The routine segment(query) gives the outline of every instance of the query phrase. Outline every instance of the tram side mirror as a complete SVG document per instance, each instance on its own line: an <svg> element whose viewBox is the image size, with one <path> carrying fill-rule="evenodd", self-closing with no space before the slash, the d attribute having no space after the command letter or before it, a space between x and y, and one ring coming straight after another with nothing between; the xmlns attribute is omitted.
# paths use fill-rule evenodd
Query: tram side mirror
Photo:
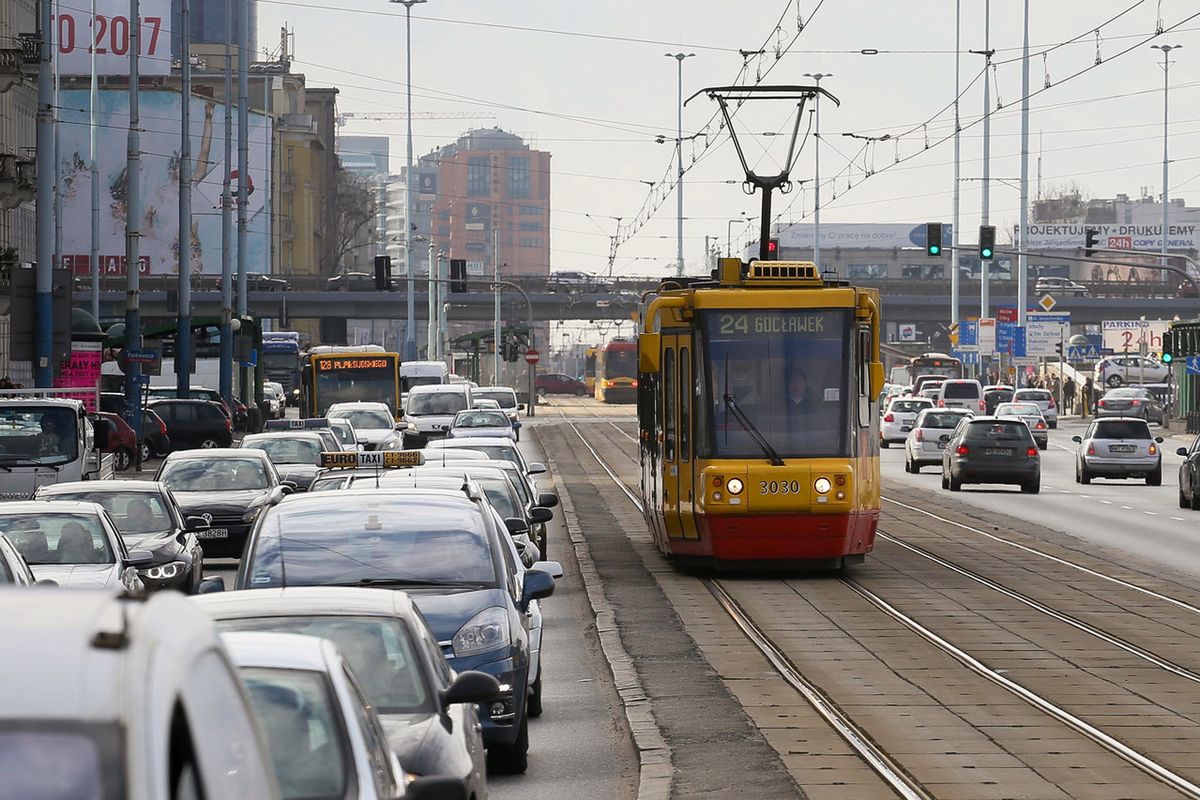
<svg viewBox="0 0 1200 800"><path fill-rule="evenodd" d="M883 390L884 382L884 367L883 362L870 362L869 372L870 392L870 396L877 397Z"/></svg>
<svg viewBox="0 0 1200 800"><path fill-rule="evenodd" d="M639 371L643 373L656 373L660 370L661 333L641 333L638 338Z"/></svg>

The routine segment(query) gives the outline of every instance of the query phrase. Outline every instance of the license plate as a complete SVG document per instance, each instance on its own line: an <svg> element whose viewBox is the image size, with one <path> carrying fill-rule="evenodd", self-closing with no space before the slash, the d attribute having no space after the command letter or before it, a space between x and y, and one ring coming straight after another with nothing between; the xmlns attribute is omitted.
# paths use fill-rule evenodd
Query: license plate
<svg viewBox="0 0 1200 800"><path fill-rule="evenodd" d="M1109 452L1120 453L1131 453L1136 451L1136 447L1131 445L1109 445Z"/></svg>
<svg viewBox="0 0 1200 800"><path fill-rule="evenodd" d="M200 539L207 539L228 538L229 534L229 530L226 528L211 528L209 529L197 532L197 537Z"/></svg>
<svg viewBox="0 0 1200 800"><path fill-rule="evenodd" d="M996 456L1011 456L1014 451L1010 448L985 448L985 455Z"/></svg>

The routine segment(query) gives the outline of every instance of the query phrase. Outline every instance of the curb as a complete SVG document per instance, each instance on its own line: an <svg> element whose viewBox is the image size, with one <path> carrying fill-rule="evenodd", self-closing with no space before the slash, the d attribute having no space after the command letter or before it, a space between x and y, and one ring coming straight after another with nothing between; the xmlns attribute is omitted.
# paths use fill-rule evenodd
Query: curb
<svg viewBox="0 0 1200 800"><path fill-rule="evenodd" d="M674 767L670 748L658 726L632 660L621 642L614 612L604 593L602 582L591 556L587 542L580 529L577 517L567 489L556 477L564 520L578 563L589 605L593 612L602 651L612 673L614 684L622 703L639 759L638 800L668 800L672 792ZM544 458L555 476L560 474L556 460L547 452Z"/></svg>

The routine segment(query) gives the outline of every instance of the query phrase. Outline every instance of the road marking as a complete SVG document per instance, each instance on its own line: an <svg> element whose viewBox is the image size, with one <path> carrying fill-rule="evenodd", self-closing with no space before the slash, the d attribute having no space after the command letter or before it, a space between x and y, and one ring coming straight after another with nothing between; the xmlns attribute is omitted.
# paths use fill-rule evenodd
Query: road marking
<svg viewBox="0 0 1200 800"><path fill-rule="evenodd" d="M1103 504L1111 505L1113 503L1110 501L1105 500L1101 500L1099 501Z"/></svg>
<svg viewBox="0 0 1200 800"><path fill-rule="evenodd" d="M1124 506L1119 507L1123 510L1133 510L1132 507L1122 505Z"/></svg>
<svg viewBox="0 0 1200 800"><path fill-rule="evenodd" d="M1142 512L1148 515L1157 516L1159 516L1158 512L1148 511L1147 511Z"/></svg>
<svg viewBox="0 0 1200 800"><path fill-rule="evenodd" d="M1082 498L1086 499L1090 499L1090 495L1084 494L1082 494L1078 495Z"/></svg>
<svg viewBox="0 0 1200 800"><path fill-rule="evenodd" d="M1185 521L1184 518L1176 517L1170 517L1170 519L1174 521L1178 521L1182 522Z"/></svg>

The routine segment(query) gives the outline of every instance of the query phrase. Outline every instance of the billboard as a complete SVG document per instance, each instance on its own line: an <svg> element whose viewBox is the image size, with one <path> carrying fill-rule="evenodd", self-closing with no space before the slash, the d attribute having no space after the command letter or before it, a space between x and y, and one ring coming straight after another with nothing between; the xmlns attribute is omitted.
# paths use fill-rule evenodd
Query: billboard
<svg viewBox="0 0 1200 800"><path fill-rule="evenodd" d="M95 49L97 75L128 76L130 71L131 22L129 18L130 0L94 0L95 16L89 3L57 3L55 20L60 74L74 76L91 75L91 47ZM171 0L140 0L139 71L142 76L170 76L172 62L171 45Z"/></svg>
<svg viewBox="0 0 1200 800"><path fill-rule="evenodd" d="M1085 246L1087 228L1099 231L1098 247L1102 249L1160 251L1162 242L1162 225L1107 224L1035 224L1027 226L1028 236L1024 248L1031 250L1074 250ZM1170 250L1197 250L1200 239L1197 234L1197 224L1169 224L1168 229L1168 246ZM1014 236L1018 231L1020 226L1014 226Z"/></svg>
<svg viewBox="0 0 1200 800"><path fill-rule="evenodd" d="M1147 355L1161 355L1162 345L1162 336L1169 328L1172 322L1163 320L1106 320L1102 324L1103 347L1117 354L1139 354L1144 349Z"/></svg>
<svg viewBox="0 0 1200 800"><path fill-rule="evenodd" d="M178 184L181 96L175 91L147 90L140 93L141 143L140 181L143 216L141 221L140 272L144 275L178 274L179 227L178 220ZM219 275L221 271L221 199L225 168L223 107L211 100L197 96L191 99L193 240L191 260L192 272ZM62 91L60 170L64 217L63 246L64 264L80 274L90 271L89 93L85 90ZM102 129L97 157L101 187L100 258L104 276L125 274L128 96L126 90L104 90L99 93L98 122ZM261 114L249 114L250 161L247 242L248 272L269 272L268 155L271 131L269 119ZM234 115L234 181L235 203L237 186L236 113Z"/></svg>
<svg viewBox="0 0 1200 800"><path fill-rule="evenodd" d="M925 248L925 223L913 224L835 224L821 225L820 247L825 248L837 247L858 248ZM774 237L779 239L780 246L786 248L813 249L816 239L816 226L808 223L776 225ZM953 245L953 226L943 222L943 244Z"/></svg>

